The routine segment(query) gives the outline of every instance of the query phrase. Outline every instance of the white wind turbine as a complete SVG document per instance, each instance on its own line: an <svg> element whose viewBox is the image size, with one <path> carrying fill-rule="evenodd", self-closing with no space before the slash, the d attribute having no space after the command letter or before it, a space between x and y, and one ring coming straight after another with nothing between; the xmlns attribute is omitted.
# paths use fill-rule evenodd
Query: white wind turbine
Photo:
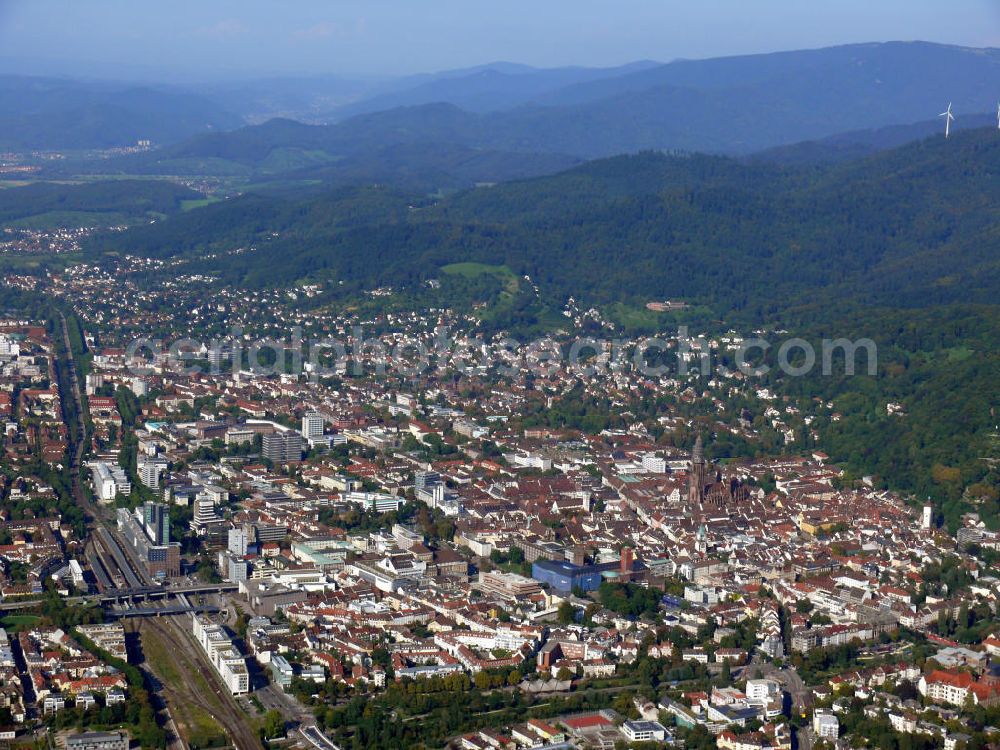
<svg viewBox="0 0 1000 750"><path fill-rule="evenodd" d="M947 110L939 115L939 117L944 117L946 121L945 135L946 139L950 136L950 125L956 119L952 113L952 103L949 103Z"/></svg>
<svg viewBox="0 0 1000 750"><path fill-rule="evenodd" d="M1000 103L998 103L997 118L998 116L998 129L1000 129Z"/></svg>

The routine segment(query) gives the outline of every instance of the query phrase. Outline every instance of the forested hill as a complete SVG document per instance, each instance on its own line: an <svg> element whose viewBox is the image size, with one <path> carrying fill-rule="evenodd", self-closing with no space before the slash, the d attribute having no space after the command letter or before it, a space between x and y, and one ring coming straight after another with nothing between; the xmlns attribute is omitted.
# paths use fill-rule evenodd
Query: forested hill
<svg viewBox="0 0 1000 750"><path fill-rule="evenodd" d="M204 198L202 194L180 185L160 180L109 180L82 184L38 183L0 190L0 227L13 225L39 227L52 226L108 226L158 218L181 210L186 201L197 201Z"/></svg>
<svg viewBox="0 0 1000 750"><path fill-rule="evenodd" d="M903 125L895 125L879 128L848 132L815 141L807 141L765 150L747 157L750 161L762 161L785 164L817 164L856 160L884 150L901 147L905 144L942 134L942 122L941 118ZM996 127L997 115L992 112L988 114L966 115L952 124L953 133L962 130Z"/></svg>
<svg viewBox="0 0 1000 750"><path fill-rule="evenodd" d="M252 244L257 248L224 261L204 261L205 268L232 282L266 285L326 276L365 288L382 284L403 285L438 276L442 264L469 260L506 265L517 274L529 274L553 300L572 296L590 303L679 298L756 318L797 305L854 303L915 306L963 301L993 304L1000 292L997 249L1000 206L995 199L1000 169L1000 132L987 129L959 133L947 141L940 136L853 162L819 167L740 163L729 158L702 156L675 157L649 153L592 162L558 175L466 191L436 203L374 188L341 190L301 202L246 196L95 241L90 251L122 250L143 255L198 254Z"/></svg>

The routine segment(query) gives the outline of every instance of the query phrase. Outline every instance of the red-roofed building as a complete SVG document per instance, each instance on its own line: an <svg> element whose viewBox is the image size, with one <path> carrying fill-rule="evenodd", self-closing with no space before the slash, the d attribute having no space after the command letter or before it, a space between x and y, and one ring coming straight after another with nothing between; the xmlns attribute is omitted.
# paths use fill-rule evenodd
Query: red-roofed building
<svg viewBox="0 0 1000 750"><path fill-rule="evenodd" d="M562 720L562 724L572 731L577 732L614 726L613 722L601 713L596 713L592 714L586 714L568 718Z"/></svg>
<svg viewBox="0 0 1000 750"><path fill-rule="evenodd" d="M970 696L974 704L992 706L1000 703L1000 693L997 686L977 681L970 673L936 670L920 678L918 686L919 692L932 701L963 707Z"/></svg>
<svg viewBox="0 0 1000 750"><path fill-rule="evenodd" d="M996 656L1000 655L1000 639L995 635L991 635L984 640L982 645L984 646L986 651L992 656Z"/></svg>

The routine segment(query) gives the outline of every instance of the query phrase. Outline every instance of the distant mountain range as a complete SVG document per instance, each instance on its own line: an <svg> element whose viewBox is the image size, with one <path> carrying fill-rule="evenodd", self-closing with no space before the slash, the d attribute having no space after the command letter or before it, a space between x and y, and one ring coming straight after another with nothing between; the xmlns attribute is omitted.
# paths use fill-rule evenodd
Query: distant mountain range
<svg viewBox="0 0 1000 750"><path fill-rule="evenodd" d="M158 143L173 143L207 131L229 130L243 125L244 119L223 109L208 99L188 92L164 88L104 83L87 83L66 79L0 76L0 149L8 150L85 149L130 146L142 138Z"/></svg>
<svg viewBox="0 0 1000 750"><path fill-rule="evenodd" d="M549 69L539 69L507 63L498 63L431 76L418 76L401 80L390 86L390 91L330 110L324 115L327 120L343 120L355 115L434 103L448 103L466 111L481 113L501 111L528 104L548 96L555 96L567 88L615 79L659 67L661 63L641 61L612 68L595 68L573 67Z"/></svg>
<svg viewBox="0 0 1000 750"><path fill-rule="evenodd" d="M285 119L223 133L210 133L101 168L161 174L238 174L268 177L351 158L358 180L367 175L360 163L380 150L405 146L416 157L423 145L439 153L444 147L506 154L554 154L583 160L646 150L701 152L742 155L864 130L867 149L896 145L908 136L919 137L931 132L934 115L953 101L961 126L969 114L991 111L1000 92L1000 52L914 42L855 45L816 50L664 64L641 63L614 70L561 69L553 71L489 68L417 80L413 86L337 108L332 116L345 118L326 125L308 125ZM827 152L839 148L852 155L862 152L845 143L829 142ZM476 182L494 179L488 171L476 173ZM370 176L386 172L374 164ZM811 148L800 148L798 158L804 157Z"/></svg>
<svg viewBox="0 0 1000 750"><path fill-rule="evenodd" d="M954 101L959 127L982 124L1000 96L1000 50L963 48L919 42L897 42L661 64L646 61L611 69L569 68L542 70L505 63L396 80L359 83L340 79L301 79L283 86L280 80L215 87L209 97L164 89L138 89L34 79L2 79L0 101L8 115L0 115L0 146L26 148L122 145L144 136L164 145L156 151L119 159L64 166L64 170L142 174L236 176L258 182L345 184L386 183L407 188L450 189L558 171L578 161L647 150L746 155L765 152L763 158L785 161L829 161L857 156L933 133L936 114ZM260 116L261 107L271 112L307 107L311 126L285 117L233 130L244 119Z"/></svg>

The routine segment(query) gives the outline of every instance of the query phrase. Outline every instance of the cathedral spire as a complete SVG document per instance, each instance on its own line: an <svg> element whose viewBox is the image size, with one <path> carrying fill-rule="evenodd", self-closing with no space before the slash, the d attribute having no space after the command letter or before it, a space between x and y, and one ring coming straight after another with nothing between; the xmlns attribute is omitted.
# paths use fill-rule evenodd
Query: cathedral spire
<svg viewBox="0 0 1000 750"><path fill-rule="evenodd" d="M691 467L689 475L688 497L689 503L692 507L700 505L703 499L706 481L706 465L704 457L703 443L700 433L697 437L695 445L691 455Z"/></svg>
<svg viewBox="0 0 1000 750"><path fill-rule="evenodd" d="M692 464L703 464L705 463L702 437L700 432L697 437L691 457Z"/></svg>

